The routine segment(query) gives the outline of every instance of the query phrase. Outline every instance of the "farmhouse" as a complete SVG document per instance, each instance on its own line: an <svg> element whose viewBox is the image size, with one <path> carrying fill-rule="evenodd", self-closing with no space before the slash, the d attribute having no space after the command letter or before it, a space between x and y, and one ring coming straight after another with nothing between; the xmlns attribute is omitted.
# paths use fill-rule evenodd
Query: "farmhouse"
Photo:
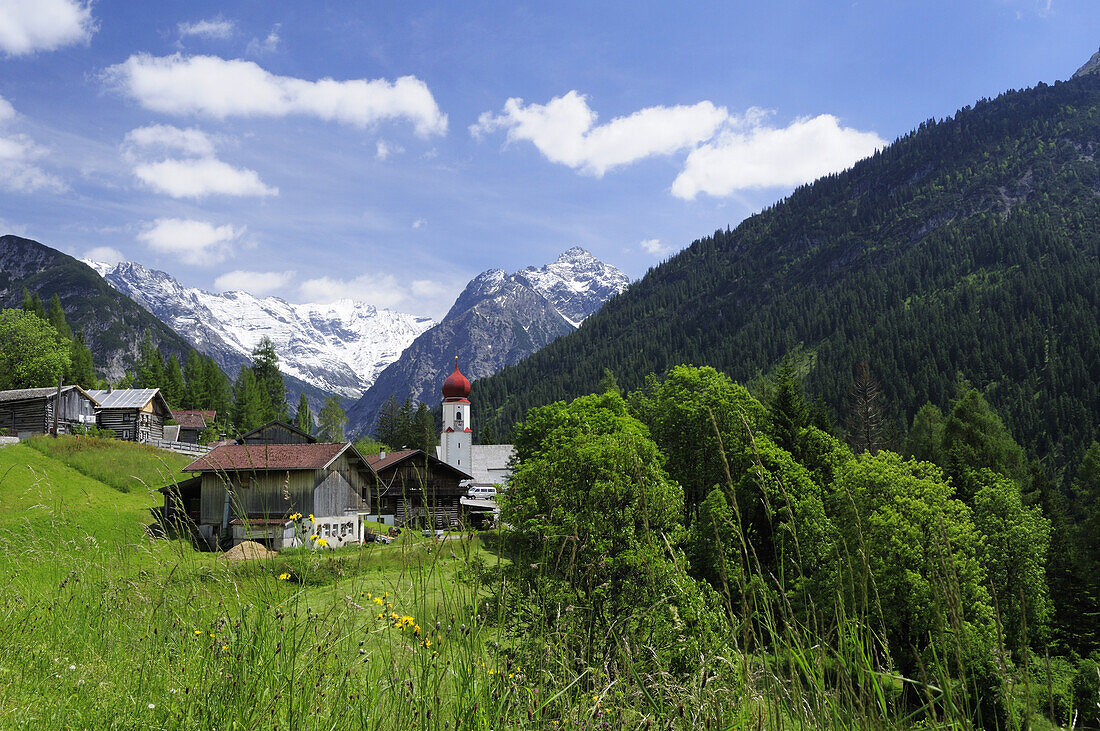
<svg viewBox="0 0 1100 731"><path fill-rule="evenodd" d="M198 444L200 435L209 427L215 424L216 410L172 410L170 418L179 424L177 441L193 444Z"/></svg>
<svg viewBox="0 0 1100 731"><path fill-rule="evenodd" d="M199 529L206 540L226 548L245 540L254 540L276 550L293 544L294 532L285 530L290 513L314 514L319 526L330 534L335 525L347 539L349 530L357 538L361 530L358 515L369 512L369 486L375 483L375 475L369 464L350 443L274 443L270 444L231 444L219 446L183 469L200 475Z"/></svg>
<svg viewBox="0 0 1100 731"><path fill-rule="evenodd" d="M96 399L76 384L61 387L59 399L57 387L23 389L0 392L0 430L21 438L37 434L52 433L55 411L56 411L58 433L72 433L76 426L94 426L96 422L96 408L99 404Z"/></svg>
<svg viewBox="0 0 1100 731"><path fill-rule="evenodd" d="M109 389L89 391L90 395L99 403L97 422L100 427L111 429L118 439L145 443L154 439L164 439L164 422L171 417L171 412L159 389Z"/></svg>
<svg viewBox="0 0 1100 731"><path fill-rule="evenodd" d="M376 514L379 521L399 525L423 523L438 528L447 528L460 523L460 499L466 492L461 483L471 479L470 475L421 450L415 449L367 456L376 477L369 487L369 501L378 507Z"/></svg>

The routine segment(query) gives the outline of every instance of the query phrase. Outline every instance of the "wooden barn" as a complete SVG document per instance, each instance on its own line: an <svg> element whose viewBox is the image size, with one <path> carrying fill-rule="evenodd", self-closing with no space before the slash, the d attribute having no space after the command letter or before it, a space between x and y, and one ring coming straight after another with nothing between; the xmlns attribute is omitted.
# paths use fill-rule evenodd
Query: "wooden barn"
<svg viewBox="0 0 1100 731"><path fill-rule="evenodd" d="M171 419L177 422L179 426L177 441L198 445L201 434L209 427L215 424L216 410L172 410Z"/></svg>
<svg viewBox="0 0 1100 731"><path fill-rule="evenodd" d="M253 540L274 548L284 548L284 529L290 514L314 515L318 520L351 518L358 527L358 515L369 511L367 487L375 482L375 476L369 464L350 443L274 444L231 444L219 446L184 468L185 472L198 473L201 477L198 526L206 538L227 548L244 540Z"/></svg>
<svg viewBox="0 0 1100 731"><path fill-rule="evenodd" d="M390 515L395 525L418 524L445 529L461 524L461 499L466 492L461 483L472 479L470 475L421 450L403 450L366 457L377 477L369 489L369 502L377 506L376 514L388 523Z"/></svg>
<svg viewBox="0 0 1100 731"><path fill-rule="evenodd" d="M78 426L94 426L96 422L96 408L99 404L94 397L77 385L70 385L61 387L60 400L57 387L12 390L0 392L0 430L21 438L37 434L52 433L54 416L56 409L58 433L71 433Z"/></svg>
<svg viewBox="0 0 1100 731"><path fill-rule="evenodd" d="M159 440L164 438L164 424L171 416L171 412L159 389L108 389L89 392L99 404L97 415L97 424L102 428L112 429L117 439L144 443L154 439Z"/></svg>
<svg viewBox="0 0 1100 731"><path fill-rule="evenodd" d="M289 423L279 420L274 420L252 430L240 436L237 441L242 444L312 444L317 442L316 438L302 431Z"/></svg>

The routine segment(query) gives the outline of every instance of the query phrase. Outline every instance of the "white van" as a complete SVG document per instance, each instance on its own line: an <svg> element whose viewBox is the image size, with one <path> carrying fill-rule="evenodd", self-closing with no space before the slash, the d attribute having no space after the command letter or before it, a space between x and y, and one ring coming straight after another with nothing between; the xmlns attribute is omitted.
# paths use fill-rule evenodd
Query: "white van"
<svg viewBox="0 0 1100 731"><path fill-rule="evenodd" d="M497 489L492 486L471 486L468 490L466 496L469 498L487 500L495 500L497 493Z"/></svg>

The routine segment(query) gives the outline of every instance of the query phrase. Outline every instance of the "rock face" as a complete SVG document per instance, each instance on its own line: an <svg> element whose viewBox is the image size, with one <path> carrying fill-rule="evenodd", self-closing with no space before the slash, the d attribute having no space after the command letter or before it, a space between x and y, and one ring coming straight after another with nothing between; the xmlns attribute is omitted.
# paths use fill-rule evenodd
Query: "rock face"
<svg viewBox="0 0 1100 731"><path fill-rule="evenodd" d="M357 399L418 335L435 323L429 318L399 313L346 299L327 304L293 304L276 297L257 297L241 290L219 294L184 286L165 272L151 270L131 261L112 266L89 262L111 286L133 299L188 340L197 350L212 357L233 376L264 335L271 338L280 359L280 371L321 391Z"/></svg>
<svg viewBox="0 0 1100 731"><path fill-rule="evenodd" d="M112 288L91 268L72 257L35 241L10 235L0 237L0 307L21 307L23 288L40 296L46 304L57 293L72 332L83 331L98 371L110 380L118 380L137 360L140 345L146 332L165 355L175 354L182 359L192 348L185 339L125 295Z"/></svg>
<svg viewBox="0 0 1100 731"><path fill-rule="evenodd" d="M619 269L601 262L583 248L575 247L562 254L555 262L541 267L530 267L512 275L497 269L485 271L469 283L442 321L415 339L396 362L387 367L359 401L348 412L350 433L367 433L373 429L379 409L392 394L401 402L407 397L434 407L439 399L439 387L458 356L462 372L472 380L488 376L538 350L556 338L571 331L609 299L625 290L630 280Z"/></svg>
<svg viewBox="0 0 1100 731"><path fill-rule="evenodd" d="M1098 50L1089 60L1074 73L1073 77L1080 77L1100 71L1100 50Z"/></svg>

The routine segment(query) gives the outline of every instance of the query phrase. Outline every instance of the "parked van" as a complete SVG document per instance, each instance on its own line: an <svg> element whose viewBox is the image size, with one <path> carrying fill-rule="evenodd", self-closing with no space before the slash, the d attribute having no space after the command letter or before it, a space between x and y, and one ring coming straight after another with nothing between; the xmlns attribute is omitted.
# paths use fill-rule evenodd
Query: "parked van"
<svg viewBox="0 0 1100 731"><path fill-rule="evenodd" d="M492 486L473 486L468 489L466 496L470 498L488 500L495 500L497 493L497 489Z"/></svg>

